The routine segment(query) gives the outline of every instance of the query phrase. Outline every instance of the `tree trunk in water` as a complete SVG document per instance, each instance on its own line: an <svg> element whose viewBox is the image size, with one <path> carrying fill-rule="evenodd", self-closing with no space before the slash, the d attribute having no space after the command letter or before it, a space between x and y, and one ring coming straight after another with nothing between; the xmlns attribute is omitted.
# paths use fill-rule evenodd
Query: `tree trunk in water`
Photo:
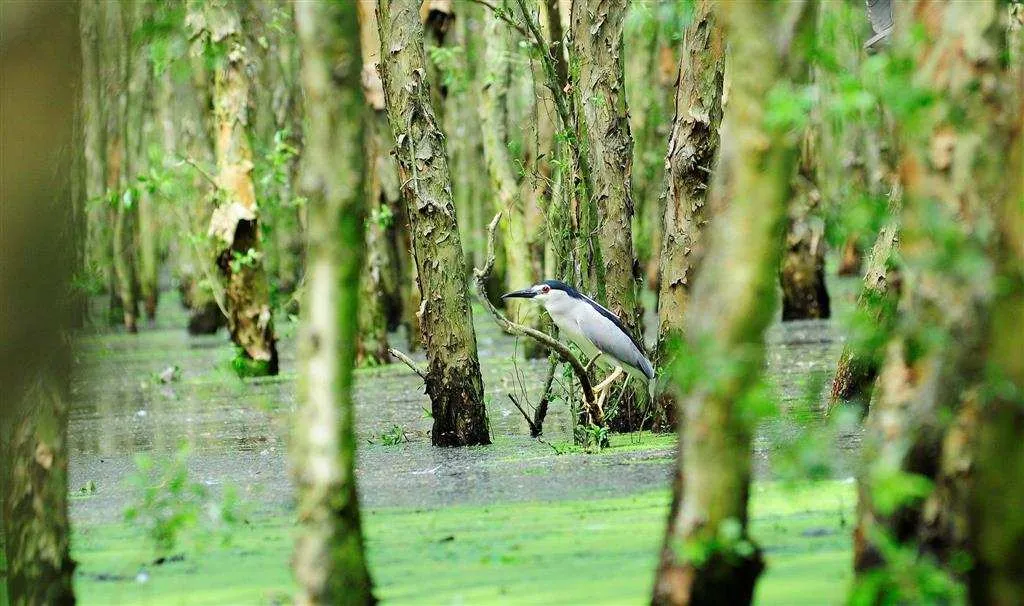
<svg viewBox="0 0 1024 606"><path fill-rule="evenodd" d="M378 28L373 5L367 2L357 2L362 62L361 80L366 106L364 113L366 122L365 135L366 196L369 203L369 217L366 224L365 245L367 252L362 281L359 320L359 337L356 363L374 365L389 363L391 359L388 349L385 281L391 259L387 231L393 218L389 213L389 202L398 197L398 184L396 171L390 152L393 147L385 106L383 86L378 71L380 47Z"/></svg>
<svg viewBox="0 0 1024 606"><path fill-rule="evenodd" d="M751 427L741 406L757 389L764 360L764 332L772 320L786 204L789 199L796 154L794 137L783 129L766 130L764 100L772 87L785 78L775 42L780 20L768 3L725 5L721 18L727 30L735 76L726 115L737 153L729 172L727 190L735 193L724 213L713 223L708 254L700 268L686 316L685 333L688 362L702 365L689 371L695 380L686 387L679 412L680 444L676 502L668 526L653 596L655 604L749 604L763 564L761 553L747 535L747 504L750 487ZM805 7L799 31L814 22ZM798 61L804 49L789 49L789 61Z"/></svg>
<svg viewBox="0 0 1024 606"><path fill-rule="evenodd" d="M0 356L0 550L0 603L22 606L74 604L73 573L75 565L69 554L70 529L67 508L67 412L71 356L69 340L74 301L68 295L76 268L71 261L81 242L75 220L79 215L68 212L72 200L73 152L82 142L75 116L81 102L82 43L96 42L99 6L91 2L81 6L81 27L78 1L54 5L39 3L22 5L11 19L7 7L0 23L0 37L4 45L0 60L4 83L0 90L0 130L3 134L3 160L0 165L3 200L0 204ZM86 127L97 135L105 126L99 113L88 114L95 123ZM93 187L99 185L103 174L92 174Z"/></svg>
<svg viewBox="0 0 1024 606"><path fill-rule="evenodd" d="M356 7L348 3L301 3L295 5L297 29L302 50L302 78L309 129L306 135L307 164L302 184L309 197L307 288L299 346L302 369L300 380L301 407L297 421L293 458L298 490L298 516L301 528L294 555L294 570L300 586L299 604L375 604L364 551L355 473L356 444L354 426L353 378L360 298L359 278L363 270L364 216L364 176L363 119L365 110L359 82L361 67Z"/></svg>
<svg viewBox="0 0 1024 606"><path fill-rule="evenodd" d="M596 205L598 218L597 232L600 250L595 259L602 264L600 274L605 285L596 289L597 298L620 318L626 328L638 343L644 343L638 305L637 261L634 254L632 232L633 204L631 188L633 143L625 94L622 56L623 24L627 8L626 0L576 0L580 5L573 8L573 42L579 73L579 98L582 108L581 116L587 136L584 140L589 157L590 175L590 193ZM633 385L640 389L626 390L619 401L618 410L608 413L609 426L616 431L633 431L642 427L651 420L649 411L640 405L645 392L641 386Z"/></svg>
<svg viewBox="0 0 1024 606"><path fill-rule="evenodd" d="M1024 523L1018 512L1021 494L1013 480L1022 469L1019 399L1007 407L1005 386L1020 392L1019 335L1002 336L1014 330L1003 323L1020 319L1020 180L1006 181L1006 159L1020 160L1021 110L1005 59L1006 37L1000 22L1004 8L996 2L936 3L920 0L898 17L893 52L898 60L912 61L921 68L910 71L892 104L907 114L896 117L916 127L902 131L900 174L905 190L901 220L900 246L908 284L868 418L854 544L857 590L866 599L948 601L940 583L907 584L904 554L913 554L923 567L937 564L954 576L962 573L956 554L967 551L974 565L969 574L971 599L980 604L1017 603L1021 594L1020 558ZM911 108L899 107L907 91L933 99L928 105ZM1013 249L994 247L986 225L994 221L1007 237L1000 243ZM949 261L951 247L958 261L969 261L970 270ZM913 32L916 25L925 33L923 44Z"/></svg>
<svg viewBox="0 0 1024 606"><path fill-rule="evenodd" d="M423 34L416 0L389 0L378 5L383 64L382 69L387 108L396 143L400 176L410 219L410 228L421 294L423 298L420 317L428 361L426 388L431 400L433 417L432 444L439 446L455 446L490 443L473 322L467 294L464 261L453 204L445 144L430 104L429 86L426 80Z"/></svg>
<svg viewBox="0 0 1024 606"><path fill-rule="evenodd" d="M159 233L157 201L146 185L138 179L149 172L148 144L153 138L153 96L152 69L148 54L149 48L136 40L135 32L143 29L146 22L153 14L153 4L138 1L132 3L132 25L129 41L130 70L129 97L128 146L131 186L135 188L136 222L135 234L137 251L137 287L146 317L151 323L155 320L158 294Z"/></svg>
<svg viewBox="0 0 1024 606"><path fill-rule="evenodd" d="M681 337L692 282L704 249L704 233L709 218L706 211L707 194L719 147L719 132L723 115L722 100L725 65L725 42L723 32L708 0L703 0L696 5L693 20L684 35L684 49L680 59L674 118L666 156L665 194L666 199L660 265L658 312L659 324L656 361L659 367L667 368L670 351ZM667 428L675 425L677 404L675 395L668 389L657 401L658 422Z"/></svg>
<svg viewBox="0 0 1024 606"><path fill-rule="evenodd" d="M106 176L106 120L102 89L104 83L101 44L106 42L101 37L102 8L99 0L84 0L81 5L80 31L82 55L82 98L83 154L85 166L86 222L85 249L85 265L89 275L104 276L112 269L109 224L106 220L107 204L105 198Z"/></svg>
<svg viewBox="0 0 1024 606"><path fill-rule="evenodd" d="M224 278L229 330L233 341L241 350L233 363L237 373L246 376L276 375L278 371L278 356L269 298L269 288L261 251L259 218L251 172L253 165L247 130L249 86L246 50L236 5L225 0L205 4L203 12L209 43L221 46L224 52L215 71L214 109L217 126L216 151L218 172L217 181L224 199L211 218L210 233L218 242L217 264Z"/></svg>
<svg viewBox="0 0 1024 606"><path fill-rule="evenodd" d="M825 225L818 213L821 197L818 187L818 169L820 140L817 134L818 126L814 124L807 126L802 142L800 159L794 180L793 195L788 208L788 223L780 274L782 297L782 321L806 319L825 319L831 316L830 301L825 282ZM812 122L818 118L811 116Z"/></svg>
<svg viewBox="0 0 1024 606"><path fill-rule="evenodd" d="M107 99L114 109L108 113L108 174L107 179L108 193L114 206L113 215L113 262L116 292L122 309L123 324L128 332L136 332L138 312L135 284L136 280L134 259L137 206L131 187L129 132L132 128L129 118L129 91L132 53L130 49L133 20L129 12L131 6L123 6L119 2L106 5L107 19L107 30L110 50L109 67L111 71Z"/></svg>
<svg viewBox="0 0 1024 606"><path fill-rule="evenodd" d="M510 56L513 51L507 27L497 15L487 14L483 37L488 41L484 51L480 100L478 108L481 126L484 156L498 210L504 214L502 221L506 259L506 282L509 289L525 288L535 283L530 257L526 218L526 204L515 176L513 161L509 153L508 136L506 125L508 87L510 78ZM539 314L527 316L532 310L530 302L524 299L513 299L506 302L509 316L535 328L539 327ZM527 357L542 357L545 352L533 346Z"/></svg>
<svg viewBox="0 0 1024 606"><path fill-rule="evenodd" d="M891 268L898 245L899 233L898 226L899 202L897 197L890 204L890 221L881 230L869 256L867 269L857 304L857 311L868 319L882 337L887 336L892 329L899 297L899 284ZM841 401L858 401L866 406L884 354L882 344L878 339L871 339L864 343L846 344L839 359L831 388L829 404L830 409Z"/></svg>

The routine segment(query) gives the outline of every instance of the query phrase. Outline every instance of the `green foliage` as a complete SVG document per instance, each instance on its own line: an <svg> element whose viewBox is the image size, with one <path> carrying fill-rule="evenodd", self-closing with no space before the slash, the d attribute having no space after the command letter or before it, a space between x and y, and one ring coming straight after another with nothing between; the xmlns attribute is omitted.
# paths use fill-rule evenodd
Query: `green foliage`
<svg viewBox="0 0 1024 606"><path fill-rule="evenodd" d="M252 248L248 248L244 254L237 251L231 250L232 260L228 263L232 273L236 274L242 271L243 268L252 268L257 266L262 257L261 253Z"/></svg>
<svg viewBox="0 0 1024 606"><path fill-rule="evenodd" d="M379 437L380 443L385 446L395 446L408 441L405 431L400 425L393 425L390 429L382 433Z"/></svg>
<svg viewBox="0 0 1024 606"><path fill-rule="evenodd" d="M381 204L372 209L369 220L378 226L382 229L388 229L394 224L394 214L390 207L385 204Z"/></svg>
<svg viewBox="0 0 1024 606"><path fill-rule="evenodd" d="M124 521L142 527L154 554L159 557L171 555L185 543L195 550L202 551L211 538L219 538L220 545L230 545L234 531L245 519L243 505L234 487L226 487L220 499L215 499L205 485L191 480L187 464L190 452L188 444L183 442L171 459L158 462L145 453L135 457L136 472L127 479L135 499L124 511Z"/></svg>
<svg viewBox="0 0 1024 606"><path fill-rule="evenodd" d="M963 604L965 596L964 588L930 556L921 556L916 546L901 544L891 537L879 532L872 537L872 543L879 547L886 566L871 570L858 576L848 603L852 606L892 605L901 604ZM966 563L962 554L957 557L962 568Z"/></svg>
<svg viewBox="0 0 1024 606"><path fill-rule="evenodd" d="M239 378L246 378L263 377L269 375L270 362L266 361L252 359L241 347L235 347L235 354L230 363L231 368Z"/></svg>
<svg viewBox="0 0 1024 606"><path fill-rule="evenodd" d="M467 91L470 83L469 71L464 51L461 46L442 46L432 45L427 48L429 59L438 71L441 77L441 85L447 89L449 94L459 94Z"/></svg>
<svg viewBox="0 0 1024 606"><path fill-rule="evenodd" d="M933 483L928 477L895 469L879 469L870 474L870 485L873 504L882 515L892 515L901 507L909 506L922 501L931 494L934 487Z"/></svg>
<svg viewBox="0 0 1024 606"><path fill-rule="evenodd" d="M727 518L718 525L717 532L713 535L700 538L694 538L681 542L673 544L672 547L679 561L692 563L695 567L700 567L706 564L714 557L719 557L731 562L740 561L753 555L755 551L755 547L745 536L742 523L734 518Z"/></svg>

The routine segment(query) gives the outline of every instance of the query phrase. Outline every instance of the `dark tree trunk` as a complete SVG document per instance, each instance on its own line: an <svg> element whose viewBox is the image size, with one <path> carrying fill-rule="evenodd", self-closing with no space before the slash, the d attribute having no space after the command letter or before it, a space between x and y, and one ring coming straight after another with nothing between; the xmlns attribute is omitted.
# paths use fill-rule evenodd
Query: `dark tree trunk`
<svg viewBox="0 0 1024 606"><path fill-rule="evenodd" d="M396 144L400 175L410 219L410 228L421 296L421 326L428 359L426 387L431 400L433 418L432 443L441 447L490 443L473 322L468 299L463 252L459 239L444 139L431 106L423 45L423 28L420 22L416 0L388 0L378 5L382 55L382 71L387 108Z"/></svg>

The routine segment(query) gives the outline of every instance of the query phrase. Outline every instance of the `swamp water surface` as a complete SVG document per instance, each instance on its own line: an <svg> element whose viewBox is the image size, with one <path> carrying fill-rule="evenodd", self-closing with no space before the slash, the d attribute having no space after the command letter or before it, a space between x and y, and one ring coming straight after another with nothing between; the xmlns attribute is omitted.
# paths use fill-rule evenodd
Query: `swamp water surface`
<svg viewBox="0 0 1024 606"><path fill-rule="evenodd" d="M493 446L442 450L429 446L429 405L419 378L402 364L358 370L356 392L359 484L370 563L379 598L391 603L471 604L486 603L646 603L663 530L675 436L645 433L613 437L612 447L598 454L560 453L572 440L568 407L558 402L549 409L543 442L531 439L527 425L506 394L525 392L531 402L537 401L546 362L514 360L515 340L500 333L486 315L475 317ZM69 435L71 504L79 597L87 604L286 604L294 591L288 566L294 532L287 453L289 418L295 407L295 324L282 324L280 377L240 381L228 367L233 352L224 335L188 337L177 303L167 296L157 324L135 335L100 333L83 336L78 344ZM819 604L841 602L848 578L850 513L854 504L851 476L859 438L856 428L837 430L823 421L813 394L831 372L841 344L832 321L810 321L774 325L769 334L768 370L780 413L761 423L755 439L754 536L766 551L769 567L759 586L758 602ZM185 444L188 481L217 496L227 489L237 493L245 518L231 529L228 543L201 538L209 532L201 522L183 522L179 539L168 554L156 551L141 521L124 522L126 508L140 509L138 458L141 454L159 470ZM815 468L824 479L810 484L779 481L793 465ZM800 450L801 443L830 443L823 452Z"/></svg>

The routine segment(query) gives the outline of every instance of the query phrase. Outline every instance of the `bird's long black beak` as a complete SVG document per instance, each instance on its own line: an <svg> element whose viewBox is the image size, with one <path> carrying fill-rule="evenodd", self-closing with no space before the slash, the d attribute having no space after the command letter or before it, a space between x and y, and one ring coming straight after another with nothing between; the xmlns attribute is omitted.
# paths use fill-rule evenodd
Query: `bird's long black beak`
<svg viewBox="0 0 1024 606"><path fill-rule="evenodd" d="M501 296L502 299L517 298L532 298L536 296L536 294L531 288L525 289L509 292Z"/></svg>

